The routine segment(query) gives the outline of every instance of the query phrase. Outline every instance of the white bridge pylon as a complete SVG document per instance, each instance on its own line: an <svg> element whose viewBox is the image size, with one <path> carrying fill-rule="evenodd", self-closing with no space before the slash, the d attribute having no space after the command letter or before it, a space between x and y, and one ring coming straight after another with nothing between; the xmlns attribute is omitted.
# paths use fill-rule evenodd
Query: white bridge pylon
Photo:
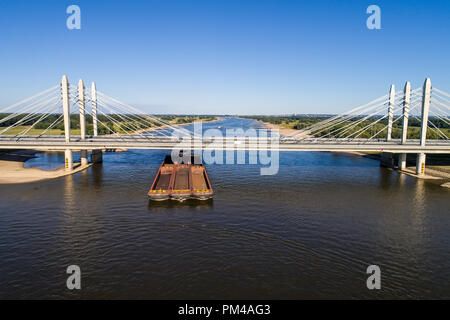
<svg viewBox="0 0 450 320"><path fill-rule="evenodd" d="M66 151L66 169L72 170L72 150L81 150L81 164L87 164L87 150L94 150L91 158L101 162L101 150L107 148L146 148L171 149L181 139L189 145L190 141L198 141L191 148L213 149L223 149L248 147L252 139L251 146L260 149L275 149L268 141L275 137L236 137L232 139L245 143L234 144L227 141L222 142L197 136L194 132L165 120L161 117L149 114L98 91L95 83L91 83L90 90L86 90L84 82L80 80L76 86L70 84L67 77L63 76L60 84L52 87L24 100L0 110L0 149L45 148ZM408 81L402 90L397 91L394 85L390 86L389 93L358 107L334 116L318 116L316 120L310 117L311 124L291 134L281 136L276 150L349 151L371 151L399 153L399 168L404 169L406 165L406 153L417 153L417 174L424 174L425 153L450 153L449 129L450 125L450 94L431 86L431 82L428 77L421 88L411 89L411 85ZM58 134L62 128L64 135Z"/></svg>

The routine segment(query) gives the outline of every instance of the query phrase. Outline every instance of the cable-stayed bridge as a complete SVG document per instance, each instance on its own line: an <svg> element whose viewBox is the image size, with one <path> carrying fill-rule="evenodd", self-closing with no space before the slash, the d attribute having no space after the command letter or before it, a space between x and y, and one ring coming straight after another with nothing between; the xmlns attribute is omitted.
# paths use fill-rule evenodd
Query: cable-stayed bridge
<svg viewBox="0 0 450 320"><path fill-rule="evenodd" d="M89 91L85 89L83 81L79 81L78 86L70 85L67 77L63 76L61 83L17 103L0 109L0 149L45 149L66 151L66 169L72 170L72 151L81 149L81 163L87 163L87 151L92 149L92 161L101 161L101 150L122 148L137 149L201 149L307 151L349 151L395 153L399 153L399 168L404 169L406 165L406 153L417 153L417 174L424 174L425 153L450 153L450 95L432 86L428 77L423 86L412 90L409 81L400 92L392 85L388 94L382 96L368 103L338 115L328 117L312 123L292 134L279 136L275 132L252 135L247 133L230 137L210 137L174 124L159 117L149 114L98 91L93 82ZM64 134L54 135L55 128L63 129Z"/></svg>

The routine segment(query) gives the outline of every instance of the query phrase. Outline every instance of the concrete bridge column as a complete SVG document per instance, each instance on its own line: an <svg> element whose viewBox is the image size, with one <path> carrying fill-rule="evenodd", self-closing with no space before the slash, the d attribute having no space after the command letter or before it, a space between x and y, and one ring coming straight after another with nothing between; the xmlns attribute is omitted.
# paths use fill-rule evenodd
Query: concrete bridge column
<svg viewBox="0 0 450 320"><path fill-rule="evenodd" d="M386 152L382 152L380 156L380 166L391 168L394 168L394 157L393 153Z"/></svg>
<svg viewBox="0 0 450 320"><path fill-rule="evenodd" d="M69 171L73 170L73 157L72 150L68 149L66 149L65 152L65 170L67 171Z"/></svg>
<svg viewBox="0 0 450 320"><path fill-rule="evenodd" d="M416 174L419 175L424 175L425 171L425 165L426 157L425 153L419 153L418 155L417 153L416 166Z"/></svg>
<svg viewBox="0 0 450 320"><path fill-rule="evenodd" d="M423 88L422 110L421 125L420 144L421 146L425 146L426 142L426 137L428 125L429 112L429 108L431 96L431 82L429 77L425 81Z"/></svg>
<svg viewBox="0 0 450 320"><path fill-rule="evenodd" d="M422 108L421 127L420 144L423 148L426 144L426 137L428 124L429 112L429 108L431 96L431 82L430 78L427 78L424 83L423 89ZM425 153L420 153L417 155L416 166L416 173L419 175L423 175L425 172L425 163L426 157Z"/></svg>
<svg viewBox="0 0 450 320"><path fill-rule="evenodd" d="M80 79L78 85L78 100L80 119L80 139L81 141L85 141L86 136L85 117L85 101L84 84L82 79ZM81 150L81 165L88 165L87 150Z"/></svg>
<svg viewBox="0 0 450 320"><path fill-rule="evenodd" d="M62 90L63 114L64 124L65 140L66 144L70 142L70 104L69 85L68 78L64 75L62 78L62 84L61 82Z"/></svg>
<svg viewBox="0 0 450 320"><path fill-rule="evenodd" d="M406 164L407 154L405 153L401 153L400 155L399 153L398 165L398 169L402 170L406 169Z"/></svg>
<svg viewBox="0 0 450 320"><path fill-rule="evenodd" d="M94 163L102 163L102 150L96 149L94 150L92 150L91 157L91 162Z"/></svg>
<svg viewBox="0 0 450 320"><path fill-rule="evenodd" d="M405 144L407 140L408 121L410 108L410 104L411 86L410 82L406 82L404 89L403 111L402 128L401 144ZM406 154L400 154L399 157L398 168L403 171L406 167Z"/></svg>

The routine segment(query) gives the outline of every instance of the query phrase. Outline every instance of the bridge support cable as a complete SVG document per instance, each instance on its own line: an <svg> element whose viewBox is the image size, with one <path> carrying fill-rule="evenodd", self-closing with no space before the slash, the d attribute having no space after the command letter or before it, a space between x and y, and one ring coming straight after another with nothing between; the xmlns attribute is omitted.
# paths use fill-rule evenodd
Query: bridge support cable
<svg viewBox="0 0 450 320"><path fill-rule="evenodd" d="M352 140L359 138L361 135L369 129L373 127L380 122L389 116L389 114L387 114L382 117L371 123L365 127L352 134L347 138L349 138L355 134L355 136ZM408 113L411 112L415 111L416 108L417 110L418 105L413 102L408 109ZM369 138L369 140L375 137L389 127L388 126L388 125ZM405 116L405 112L394 121L392 121L392 125L399 120L402 119L404 120ZM405 142L406 140L406 133L407 127L402 127L402 135L404 131L405 133Z"/></svg>
<svg viewBox="0 0 450 320"><path fill-rule="evenodd" d="M17 117L23 116L20 119L11 125L0 131L0 135L6 132L11 129L30 122L39 117L41 114L46 112L48 105L48 103L53 102L51 101L56 100L60 97L55 97L53 98L48 100L42 103L34 108L32 113L27 113L19 115L14 116ZM11 119L14 118L13 116Z"/></svg>
<svg viewBox="0 0 450 320"><path fill-rule="evenodd" d="M439 140L439 136L443 138L444 140L448 140L449 138L431 121L429 119L428 123L429 125L429 129L436 133Z"/></svg>
<svg viewBox="0 0 450 320"><path fill-rule="evenodd" d="M359 110L357 114L353 114L346 116L339 121L331 124L325 127L319 128L315 134L325 131L329 130L333 130L324 135L319 136L318 139L322 139L326 137L330 137L328 141L338 138L342 137L346 133L353 128L364 121L376 116L376 115L380 113L385 113L382 111L386 110L386 107L389 103L389 101L383 101L383 103L363 109L364 110ZM340 127L338 126L341 125L346 122L349 122L345 125ZM316 130L312 130L311 133L312 133ZM335 135L334 138L331 136ZM387 117L387 116L382 119Z"/></svg>
<svg viewBox="0 0 450 320"><path fill-rule="evenodd" d="M343 135L360 124L365 121L375 116L380 113L380 112L385 110L385 105L384 105L377 109L373 112L358 120L354 121L350 121L350 123L343 127L339 128L334 131L329 133L328 135L331 135L336 134L336 138L346 137ZM385 115L387 116L380 118L383 119L389 115ZM351 137L352 134L351 134L346 138ZM327 136L326 134L325 136L319 138L323 138Z"/></svg>
<svg viewBox="0 0 450 320"><path fill-rule="evenodd" d="M389 112L383 116L376 117L378 110L369 114L360 120L354 121L350 125L346 130L338 134L338 138L342 138L341 137L353 140L358 138L365 132L389 116L389 119L387 129L391 128L391 132L390 134L392 138L393 121L393 117L396 110L403 106L403 101L398 104L395 103L395 99L392 95L389 100L394 101L393 105L390 101L388 105ZM366 120L374 119L373 118L377 119L374 122L370 123L364 127L346 136L343 135L360 124ZM400 96L400 93L396 94ZM405 116L402 114L402 118ZM353 139L352 136L356 136ZM384 111L385 109L381 110ZM389 134L386 135L389 136Z"/></svg>
<svg viewBox="0 0 450 320"><path fill-rule="evenodd" d="M126 125L117 121L111 116L104 112L103 112L99 107L98 112L103 115L117 127L126 134L125 137L122 132L117 132L116 130L112 130L118 135L120 135L124 137L122 138L128 137L126 138L132 137L130 138L134 139L138 138L134 135L134 131L136 130L131 129ZM127 127L128 131L129 129L130 131L129 133L123 126Z"/></svg>
<svg viewBox="0 0 450 320"><path fill-rule="evenodd" d="M123 115L119 113L118 113L107 105L103 103L100 101L97 102L97 104L108 110L107 112L102 112L102 113L116 124L121 127L127 134L132 133L139 129L139 128L128 119ZM113 119L114 116L118 116L123 122L122 124L131 132L128 132L122 128L122 126L119 122ZM112 116L108 116L107 113L109 111L111 115Z"/></svg>
<svg viewBox="0 0 450 320"><path fill-rule="evenodd" d="M125 113L121 110L116 107L110 105L111 108L115 108L115 110L113 110L119 114L122 113L122 117L126 118L128 121L132 123L136 123L140 125L139 127L135 125L136 126L135 133L138 134L142 135L145 137L160 137L161 135L167 137L171 137L163 132L164 128L163 124L162 127L156 128L151 128L156 124L153 122L151 122L140 116L134 114L128 113L130 112ZM145 132L145 136L141 132Z"/></svg>
<svg viewBox="0 0 450 320"><path fill-rule="evenodd" d="M360 129L347 137L350 138L355 134L355 136L350 140L354 140L358 138L365 132L389 116L388 114L387 114L382 117L379 118L375 121ZM388 127L388 124L386 127L381 130L381 132L385 130L384 129ZM372 137L368 139L370 140L373 136Z"/></svg>
<svg viewBox="0 0 450 320"><path fill-rule="evenodd" d="M35 122L34 121L30 127L25 129L21 132L19 134L15 135L15 137L27 135L25 134L27 133L32 129L40 122L48 117L53 113L61 108L60 104L58 103L57 103L53 105L53 108L52 108L41 115L39 119ZM19 138L20 140L20 137Z"/></svg>
<svg viewBox="0 0 450 320"><path fill-rule="evenodd" d="M432 106L435 108L430 108L430 113L434 113L432 114L437 117L440 120L446 124L450 126L450 120L449 116L445 115L445 111L444 113L440 108L435 107L437 106Z"/></svg>
<svg viewBox="0 0 450 320"><path fill-rule="evenodd" d="M351 121L346 125L342 127L338 127L338 128L332 131L331 131L323 136L320 136L319 139L323 139L327 137L331 137L327 141L331 141L337 138L341 137L347 132L364 121L374 116L380 112L381 110L385 110L385 105L382 105L381 107L376 110L372 113L360 119L355 121ZM387 117L387 115L384 117L383 118Z"/></svg>
<svg viewBox="0 0 450 320"><path fill-rule="evenodd" d="M44 129L42 133L41 133L35 138L39 138L46 134L46 133L54 127L56 126L63 121L63 114L61 113L59 117L53 122L45 129Z"/></svg>
<svg viewBox="0 0 450 320"><path fill-rule="evenodd" d="M446 105L439 102L434 99L433 101L432 99L431 106L439 110L445 114L447 112L443 110L438 107L439 106L444 107L442 108L446 108L450 110L450 107L446 106Z"/></svg>
<svg viewBox="0 0 450 320"><path fill-rule="evenodd" d="M300 132L285 138L288 139L294 139L298 141L312 139L319 141L326 139L328 141L353 138L353 140L359 137L378 123L388 118L388 125L382 130L387 129L386 137L392 136L393 124L401 118L404 119L405 109L405 99L409 101L410 106L420 99L419 94L422 88L411 90L409 84L409 96L405 98L405 92L395 92L395 88L391 87L390 94L381 97L365 105L353 109L349 111L314 124L301 130ZM402 111L402 116L394 121L394 114ZM366 122L366 121L373 121L362 128L357 128ZM385 111L387 106L388 111L386 115ZM403 127L407 129L407 125ZM380 131L375 136L381 133Z"/></svg>
<svg viewBox="0 0 450 320"><path fill-rule="evenodd" d="M97 101L98 104L111 112L112 117L117 116L124 122L122 124L131 132L127 132L127 134L134 135L138 135L142 137L143 138L148 139L149 137L141 133L142 127L138 126L134 123L138 123L139 125L143 125L143 123L137 120L132 118L124 113L119 113L121 112L115 109L114 109L101 101ZM150 135L153 136L155 135Z"/></svg>
<svg viewBox="0 0 450 320"><path fill-rule="evenodd" d="M155 131L150 134L146 133L146 135L159 136L156 134L162 135L166 137L170 136L163 133L162 130L166 125L165 122L160 121L156 120L156 121L151 118L150 121L144 117L140 115L136 115L134 111L129 110L122 108L115 103L102 102L101 103L99 99L98 103L104 106L109 105L108 109L114 108L113 110L114 114L120 114L124 117L128 119L132 122L136 122L147 127L154 127L155 123L159 123L163 126L159 128L151 129ZM142 130L142 128L138 127L136 129L138 132Z"/></svg>
<svg viewBox="0 0 450 320"><path fill-rule="evenodd" d="M130 116L136 118L138 122L144 124L148 129L146 133L148 136L150 130L150 135L156 136L172 137L168 132L166 135L165 131L171 130L177 133L181 136L192 136L192 133L187 130L174 126L166 122L150 116L144 114L136 115L136 112L130 113L133 111L129 110L130 111L124 111ZM155 127L155 124L159 126Z"/></svg>
<svg viewBox="0 0 450 320"><path fill-rule="evenodd" d="M450 94L440 90L440 89L433 87L433 91L438 93L449 98L450 98ZM450 103L450 100L448 100L449 101Z"/></svg>
<svg viewBox="0 0 450 320"><path fill-rule="evenodd" d="M440 135L443 139L444 140L448 140L449 138L430 120L428 120L428 124L432 126L427 127L439 137ZM416 116L411 116L420 123L421 121L421 119ZM430 109L430 113L432 112Z"/></svg>
<svg viewBox="0 0 450 320"><path fill-rule="evenodd" d="M387 130L389 124L385 126L380 130L374 134L369 138L367 140L365 143L369 142L384 131L385 130ZM392 121L392 125L398 121L403 118L403 114L399 116ZM410 109L412 111L416 108L417 108L417 105ZM385 115L383 118L387 117L389 115Z"/></svg>
<svg viewBox="0 0 450 320"><path fill-rule="evenodd" d="M352 119L359 118L368 110L360 110L357 114L353 114L347 115L337 118L332 122L305 130L302 130L302 133L306 133L308 135L316 135L322 133L320 132L324 132L331 131L323 136L315 137L320 139L324 138L343 129L352 124ZM380 110L385 108L386 102L383 102L382 104L371 107L369 110L377 108L377 112ZM340 125L344 125L344 127L339 127ZM303 138L299 138L300 141ZM348 122L345 126L344 124Z"/></svg>
<svg viewBox="0 0 450 320"><path fill-rule="evenodd" d="M154 127L155 125L156 124L144 119L137 116L128 114L126 117L128 118L131 123L137 123L143 126L135 127L133 134L137 134L148 139L152 137L170 137L170 135L165 133L165 131L169 129L163 124L159 127ZM131 118L129 117L135 116L137 118Z"/></svg>
<svg viewBox="0 0 450 320"><path fill-rule="evenodd" d="M307 127L302 129L302 132L298 133L293 134L295 135L290 136L290 138L296 138L297 136L304 135L308 135L308 132L315 130L319 130L324 127L330 125L336 121L338 121L346 115L356 113L354 112L360 111L367 107L369 107L374 104L377 103L378 105L385 104L386 102L387 95L384 95L366 104L357 107L350 110L346 112L329 118L318 123L313 124Z"/></svg>
<svg viewBox="0 0 450 320"><path fill-rule="evenodd" d="M449 101L445 98L435 93L433 93L432 100L433 101L443 106L447 109L450 109L450 101Z"/></svg>
<svg viewBox="0 0 450 320"><path fill-rule="evenodd" d="M120 138L120 135L116 132L113 130L108 126L98 119L97 118L98 123L99 123L109 131L110 131L112 135L119 136ZM125 139L121 138L121 140L125 141Z"/></svg>
<svg viewBox="0 0 450 320"><path fill-rule="evenodd" d="M126 141L124 136L119 133L115 130L110 128L109 126L104 123L99 119L97 117L97 122L99 123L109 131L110 131L112 135L118 136L120 137L122 141ZM105 115L105 116L109 121L109 117L103 112L98 107L97 112L97 116L100 114ZM113 125L115 124L113 121Z"/></svg>
<svg viewBox="0 0 450 320"><path fill-rule="evenodd" d="M385 95L361 107L358 107L339 115L333 117L312 125L308 127L301 130L303 131L290 137L298 137L302 135L316 135L322 132L330 131L326 136L331 136L330 132L334 131L335 134L344 128L339 126L347 122L350 124L343 126L346 128L353 125L355 121L359 121L363 117L369 113L369 112L374 113L373 111L375 108L375 114L382 111L389 104L388 95ZM397 99L400 93L390 96L389 98ZM316 138L320 139L324 137L323 134ZM375 104L375 102L379 102Z"/></svg>
<svg viewBox="0 0 450 320"><path fill-rule="evenodd" d="M0 114L2 113L6 113L6 111L10 110L25 104L39 98L43 95L50 92L55 91L59 88L59 85L56 85L43 91L28 98L20 101L9 106L5 107L2 109L0 109Z"/></svg>
<svg viewBox="0 0 450 320"><path fill-rule="evenodd" d="M136 139L138 135L142 138L149 140L152 137L158 137L153 133L150 135L141 133L142 127L140 126L136 126L136 122L141 125L144 123L134 120L136 119L131 118L120 110L114 109L106 104L99 100L98 99L97 104L109 110L110 114L109 116L106 111L101 113L106 117L123 131L130 137L133 139ZM122 123L114 119L117 116L124 122ZM162 135L168 137L167 135L161 132ZM123 128L126 127L130 132Z"/></svg>
<svg viewBox="0 0 450 320"><path fill-rule="evenodd" d="M105 145L114 148L163 148L170 147L174 142L172 138L176 135L195 139L198 134L175 124L144 112L97 91L93 83L93 90L86 91L81 80L76 87L69 84L67 77L63 77L61 84L8 107L11 113L4 114L0 121L3 147L15 147L52 146L71 153L75 149L93 149L100 151ZM450 118L450 95L436 88L432 88L428 78L423 87L412 90L410 84L406 82L404 90L397 92L392 88L389 95L385 95L366 104L335 116L313 119L310 124L298 132L281 137L280 150L342 150L375 151L382 149L386 152L400 152L399 168L403 168L406 164L405 154L413 152L419 154L417 163L420 173L424 167L426 157L424 153L448 152ZM70 117L79 112L80 140L70 139ZM92 118L95 139L86 140L86 122ZM410 134L416 135L420 126L420 144L407 141L408 125L412 128ZM64 136L47 136L52 128L59 127L64 123ZM71 154L66 156L67 167L73 166ZM424 117L424 108L428 110L427 118ZM97 136L101 127L103 136Z"/></svg>
<svg viewBox="0 0 450 320"><path fill-rule="evenodd" d="M380 112L380 111L385 109L386 103L385 101L384 103L376 106L371 107L370 109L366 109L357 113L358 114L353 114L347 115L340 119L336 122L334 122L324 127L312 130L310 130L311 133L316 132L320 132L330 130L333 128L338 126L348 121L350 126L353 122L351 121L356 118L359 118L372 109L376 108L376 112L375 114ZM337 129L337 131L340 130L346 127L342 127Z"/></svg>
<svg viewBox="0 0 450 320"><path fill-rule="evenodd" d="M173 130L182 134L185 134L192 137L193 133L185 129L174 126L169 123L148 114L136 108L121 102L104 94L100 92L98 92L99 95L106 99L108 99L113 102L122 107L122 109L127 110L130 112L135 113L141 115L146 118L152 120L150 121L156 122L164 126L166 126Z"/></svg>
<svg viewBox="0 0 450 320"><path fill-rule="evenodd" d="M446 111L440 110L445 113L450 111L450 101L448 102L446 102L446 100L439 96L435 94L433 94L431 101L431 105L435 106L436 108L440 108L436 106L439 106L443 108L447 110Z"/></svg>
<svg viewBox="0 0 450 320"><path fill-rule="evenodd" d="M121 135L112 129L106 124L104 123L97 117L97 118L96 122L108 130L111 134L105 136L111 136L109 135L117 136L121 141L126 142L128 141ZM101 110L96 109L95 111L97 112ZM97 113L96 116L98 115ZM98 137L97 135L96 137ZM92 110L91 111L92 113Z"/></svg>
<svg viewBox="0 0 450 320"><path fill-rule="evenodd" d="M30 113L34 113L42 107L51 102L58 99L60 97L54 93L52 93L34 101L31 103L19 109L5 117L1 119L0 118L0 123L3 123L14 118L26 115Z"/></svg>

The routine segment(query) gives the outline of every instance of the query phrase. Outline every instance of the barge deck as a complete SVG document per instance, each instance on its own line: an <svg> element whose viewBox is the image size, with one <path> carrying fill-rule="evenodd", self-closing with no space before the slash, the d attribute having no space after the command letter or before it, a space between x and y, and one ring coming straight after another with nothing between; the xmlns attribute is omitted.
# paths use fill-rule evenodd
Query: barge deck
<svg viewBox="0 0 450 320"><path fill-rule="evenodd" d="M213 190L205 168L201 162L199 156L193 155L183 157L184 161L181 163L174 163L169 155L166 156L158 171L151 187L148 193L150 199L159 201L171 199L182 200L193 198L203 200L210 199L213 195Z"/></svg>

